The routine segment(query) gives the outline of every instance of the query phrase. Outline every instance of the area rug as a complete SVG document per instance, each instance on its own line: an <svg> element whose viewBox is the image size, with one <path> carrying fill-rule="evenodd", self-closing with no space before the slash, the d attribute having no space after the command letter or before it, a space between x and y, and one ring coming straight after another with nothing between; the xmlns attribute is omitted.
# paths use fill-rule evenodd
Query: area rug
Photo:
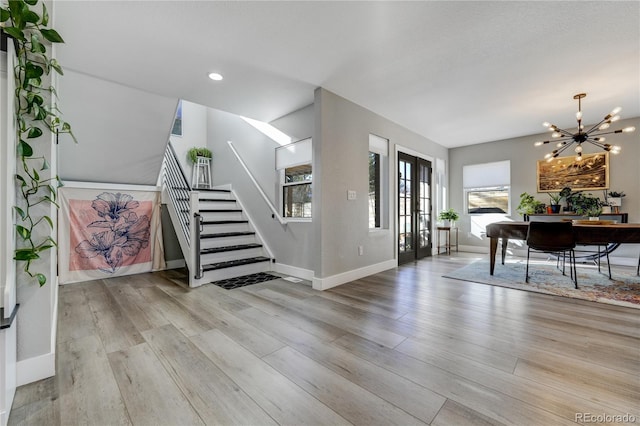
<svg viewBox="0 0 640 426"><path fill-rule="evenodd" d="M556 268L555 261L542 263L537 261L529 266L530 283L525 283L525 272L526 262L522 260L511 260L502 265L497 260L493 277L489 273L489 260L480 260L445 275L448 278L499 286L515 289L612 304L640 309L640 276L635 275L635 271L623 272L614 268L612 272L612 280L608 276L606 265L602 266L602 272L598 272L597 267L582 265L578 266L578 289L575 289L567 268L567 275L563 276L560 270Z"/></svg>
<svg viewBox="0 0 640 426"><path fill-rule="evenodd" d="M243 276L212 282L212 284L216 285L225 289L229 290L246 286L259 283L276 279L281 278L281 277L262 272L244 276Z"/></svg>

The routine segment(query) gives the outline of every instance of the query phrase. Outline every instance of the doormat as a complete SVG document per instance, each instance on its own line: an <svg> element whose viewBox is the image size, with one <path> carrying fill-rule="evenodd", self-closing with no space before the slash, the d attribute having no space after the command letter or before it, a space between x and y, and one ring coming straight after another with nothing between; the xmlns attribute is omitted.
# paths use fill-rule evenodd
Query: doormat
<svg viewBox="0 0 640 426"><path fill-rule="evenodd" d="M640 276L635 275L635 268L631 271L612 270L612 279L608 278L606 265L603 265L603 271L599 273L595 266L577 265L579 289L575 289L567 269L566 277L555 267L555 261L548 263L531 262L529 270L530 276L529 283L525 283L525 262L520 260L507 260L505 265L501 265L499 259L496 263L494 275L489 275L489 261L481 260L444 275L444 277L473 282L554 295L636 308L640 308Z"/></svg>
<svg viewBox="0 0 640 426"><path fill-rule="evenodd" d="M262 272L259 273L226 279L213 282L211 283L228 290L234 289L275 279L281 278L281 277Z"/></svg>

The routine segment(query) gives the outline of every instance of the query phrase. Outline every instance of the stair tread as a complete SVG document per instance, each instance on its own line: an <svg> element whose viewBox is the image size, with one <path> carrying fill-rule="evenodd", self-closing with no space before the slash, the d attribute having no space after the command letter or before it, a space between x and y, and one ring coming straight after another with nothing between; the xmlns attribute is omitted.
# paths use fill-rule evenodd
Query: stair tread
<svg viewBox="0 0 640 426"><path fill-rule="evenodd" d="M212 234L201 234L201 239L210 238L221 238L225 237L244 236L255 235L255 232L249 231L241 231L237 232L216 233Z"/></svg>
<svg viewBox="0 0 640 426"><path fill-rule="evenodd" d="M200 209L200 213L205 212L242 212L242 209Z"/></svg>
<svg viewBox="0 0 640 426"><path fill-rule="evenodd" d="M263 245L256 243L249 243L251 244L246 244L227 246L208 248L201 250L201 254L207 254L224 252L242 250L248 249L259 248Z"/></svg>
<svg viewBox="0 0 640 426"><path fill-rule="evenodd" d="M269 261L270 259L268 257L260 256L259 257L255 257L228 261L215 263L211 264L203 265L203 271L209 271L221 269L238 266L246 265L256 263Z"/></svg>
<svg viewBox="0 0 640 426"><path fill-rule="evenodd" d="M205 192L210 192L227 193L231 193L231 190L223 189L218 189L200 188L195 189L200 192L200 191Z"/></svg>
<svg viewBox="0 0 640 426"><path fill-rule="evenodd" d="M200 198L199 201L202 202L221 202L232 203L236 203L236 200L234 199L212 199L206 198L208 199L202 198Z"/></svg>
<svg viewBox="0 0 640 426"><path fill-rule="evenodd" d="M203 224L206 225L227 224L231 224L248 223L248 220L220 220L216 221L202 221Z"/></svg>

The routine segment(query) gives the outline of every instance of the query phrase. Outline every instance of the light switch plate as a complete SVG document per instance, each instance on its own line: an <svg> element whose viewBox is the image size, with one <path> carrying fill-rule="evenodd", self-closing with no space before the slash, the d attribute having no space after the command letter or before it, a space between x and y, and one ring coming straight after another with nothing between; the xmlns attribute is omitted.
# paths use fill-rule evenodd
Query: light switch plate
<svg viewBox="0 0 640 426"><path fill-rule="evenodd" d="M355 200L356 198L356 191L354 190L348 190L347 193L347 199L350 200Z"/></svg>

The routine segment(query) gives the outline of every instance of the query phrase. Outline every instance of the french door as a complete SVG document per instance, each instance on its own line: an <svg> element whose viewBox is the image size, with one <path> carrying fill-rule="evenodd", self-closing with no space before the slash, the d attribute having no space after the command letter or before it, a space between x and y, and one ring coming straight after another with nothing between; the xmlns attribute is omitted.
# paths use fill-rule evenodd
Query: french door
<svg viewBox="0 0 640 426"><path fill-rule="evenodd" d="M400 152L398 158L398 264L416 260L431 255L432 239L431 229L432 219L431 194L432 190L431 185L432 167L429 161Z"/></svg>

